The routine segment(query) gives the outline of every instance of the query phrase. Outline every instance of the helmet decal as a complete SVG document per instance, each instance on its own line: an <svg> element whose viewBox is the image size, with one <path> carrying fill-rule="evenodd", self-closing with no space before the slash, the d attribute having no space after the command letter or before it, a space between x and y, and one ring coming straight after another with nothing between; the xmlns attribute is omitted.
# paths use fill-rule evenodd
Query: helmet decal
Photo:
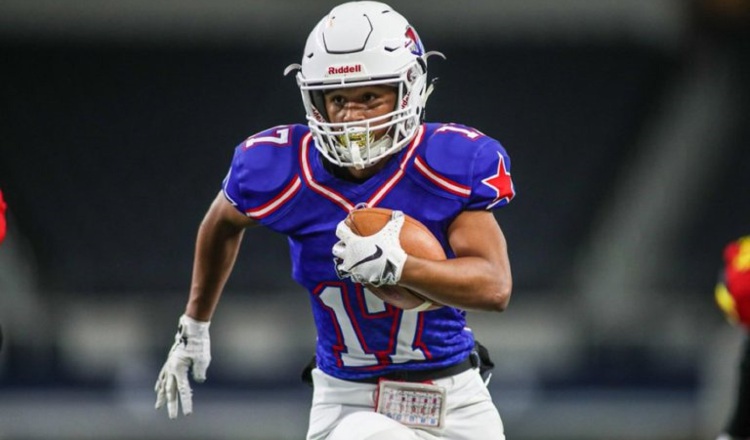
<svg viewBox="0 0 750 440"><path fill-rule="evenodd" d="M319 122L325 122L325 120L321 114L316 107L312 106L311 105L311 110L310 110L314 119Z"/></svg>
<svg viewBox="0 0 750 440"><path fill-rule="evenodd" d="M411 95L411 91L407 91L407 92L404 96L401 101L401 107L402 109L407 107Z"/></svg>
<svg viewBox="0 0 750 440"><path fill-rule="evenodd" d="M418 56L422 56L424 53L424 48L415 30L412 26L408 26L406 30L405 35L408 40L404 46L409 49L411 53Z"/></svg>

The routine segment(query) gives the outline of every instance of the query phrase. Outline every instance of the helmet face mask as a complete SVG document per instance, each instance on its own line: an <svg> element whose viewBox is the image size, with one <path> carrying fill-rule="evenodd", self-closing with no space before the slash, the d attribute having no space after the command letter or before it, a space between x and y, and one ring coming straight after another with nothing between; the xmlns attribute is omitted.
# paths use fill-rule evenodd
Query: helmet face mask
<svg viewBox="0 0 750 440"><path fill-rule="evenodd" d="M338 166L346 167L365 168L402 149L414 138L422 120L425 101L430 91L427 86L426 54L415 31L402 16L385 4L371 1L360 1L343 4L335 8L317 24L308 38L301 65L289 66L299 68L296 78L300 90L308 124L314 137L316 147L326 159ZM328 118L323 97L324 92L343 88L369 86L373 85L393 85L396 89L395 109L385 115L354 122L334 123ZM377 139L375 133L386 132Z"/></svg>

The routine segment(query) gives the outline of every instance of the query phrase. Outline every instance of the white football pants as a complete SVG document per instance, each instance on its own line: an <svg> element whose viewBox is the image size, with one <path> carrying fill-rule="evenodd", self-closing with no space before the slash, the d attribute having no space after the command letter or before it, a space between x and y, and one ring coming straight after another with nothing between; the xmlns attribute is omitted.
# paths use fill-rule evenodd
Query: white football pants
<svg viewBox="0 0 750 440"><path fill-rule="evenodd" d="M312 371L314 390L307 440L435 440L439 439L462 440L505 440L504 428L499 414L491 399L489 392L476 369L471 369L450 377L434 380L433 383L446 388L446 417L444 429L416 429L407 427L381 414L375 412L375 393L377 385L340 380L324 373L317 368Z"/></svg>

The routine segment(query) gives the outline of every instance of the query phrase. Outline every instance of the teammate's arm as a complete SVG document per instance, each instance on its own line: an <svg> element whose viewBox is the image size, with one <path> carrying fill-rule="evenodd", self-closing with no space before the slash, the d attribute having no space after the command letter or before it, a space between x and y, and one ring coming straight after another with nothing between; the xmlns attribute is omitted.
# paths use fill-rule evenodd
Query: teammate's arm
<svg viewBox="0 0 750 440"><path fill-rule="evenodd" d="M196 243L190 294L186 309L185 314L199 321L210 321L219 300L221 293L234 265L245 229L257 224L252 220L239 212L226 198L223 193L219 192L206 214L199 228Z"/></svg>
<svg viewBox="0 0 750 440"><path fill-rule="evenodd" d="M501 229L491 211L463 211L451 224L448 231L449 243L457 258L440 261L433 261L407 256L399 284L413 289L438 302L468 310L503 311L509 303L512 287L512 279L506 241Z"/></svg>

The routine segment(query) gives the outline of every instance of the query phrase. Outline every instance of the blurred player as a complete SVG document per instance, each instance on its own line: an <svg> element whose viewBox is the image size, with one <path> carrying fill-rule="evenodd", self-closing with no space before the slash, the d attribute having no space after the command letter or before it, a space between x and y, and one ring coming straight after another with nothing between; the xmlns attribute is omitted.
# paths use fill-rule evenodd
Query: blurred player
<svg viewBox="0 0 750 440"><path fill-rule="evenodd" d="M6 221L5 212L7 206L3 198L2 192L0 189L0 244L2 243L5 237L6 233Z"/></svg>
<svg viewBox="0 0 750 440"><path fill-rule="evenodd" d="M309 291L317 338L315 367L311 373L314 390L307 440L382 440L447 438L455 440L504 439L503 424L480 374L474 337L465 320L465 310L503 311L509 302L512 282L505 239L491 210L507 205L514 195L508 154L497 141L466 125L423 122L425 103L432 88L427 79L427 58L434 53L425 52L418 35L405 18L383 3L365 1L341 4L320 21L309 36L300 65L292 64L307 115L307 125L280 125L250 137L237 147L223 186L203 220L198 233L191 292L172 349L156 383L157 409L166 403L170 418L177 417L180 402L185 415L193 410L187 370L192 367L194 380L204 381L210 358L209 324L236 258L245 228L261 225L288 236L293 278ZM403 220L402 212L422 221L440 241L449 257L446 261L429 261L405 255L397 239ZM362 285L404 285L445 306L431 311L403 310L387 303ZM360 203L394 210L394 216L377 235L358 237L342 221Z"/></svg>
<svg viewBox="0 0 750 440"><path fill-rule="evenodd" d="M750 236L746 236L728 244L724 250L724 266L720 280L716 287L715 294L717 302L731 322L740 325L746 333L750 330ZM739 371L739 384L732 414L723 434L717 440L750 439L750 339L746 335Z"/></svg>
<svg viewBox="0 0 750 440"><path fill-rule="evenodd" d="M6 217L5 219L6 204L3 198L2 192L0 189L0 244L2 244L6 234ZM0 326L0 352L2 349L3 341L2 328Z"/></svg>

